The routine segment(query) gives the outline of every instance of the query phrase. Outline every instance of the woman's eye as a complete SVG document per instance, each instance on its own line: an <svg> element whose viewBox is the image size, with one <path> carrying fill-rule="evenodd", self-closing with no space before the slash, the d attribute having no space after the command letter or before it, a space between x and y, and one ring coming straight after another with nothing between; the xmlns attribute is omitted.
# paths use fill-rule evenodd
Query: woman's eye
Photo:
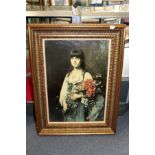
<svg viewBox="0 0 155 155"><path fill-rule="evenodd" d="M79 60L79 58L73 57L73 58L70 59L74 60Z"/></svg>

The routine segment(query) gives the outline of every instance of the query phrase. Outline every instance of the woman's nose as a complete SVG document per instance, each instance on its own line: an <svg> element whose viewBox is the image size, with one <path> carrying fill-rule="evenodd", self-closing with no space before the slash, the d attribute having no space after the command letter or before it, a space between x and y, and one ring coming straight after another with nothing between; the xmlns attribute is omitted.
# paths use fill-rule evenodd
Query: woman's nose
<svg viewBox="0 0 155 155"><path fill-rule="evenodd" d="M73 57L73 61L76 61L76 57Z"/></svg>

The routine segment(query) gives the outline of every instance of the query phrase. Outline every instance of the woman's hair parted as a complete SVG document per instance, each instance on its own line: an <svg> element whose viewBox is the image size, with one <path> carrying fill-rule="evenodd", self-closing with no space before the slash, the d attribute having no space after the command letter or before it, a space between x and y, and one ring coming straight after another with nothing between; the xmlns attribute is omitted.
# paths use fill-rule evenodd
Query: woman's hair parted
<svg viewBox="0 0 155 155"><path fill-rule="evenodd" d="M82 49L78 49L80 50L71 50L70 55L70 59L73 57L80 58L81 63L80 66L81 69L85 70L85 60L84 53Z"/></svg>

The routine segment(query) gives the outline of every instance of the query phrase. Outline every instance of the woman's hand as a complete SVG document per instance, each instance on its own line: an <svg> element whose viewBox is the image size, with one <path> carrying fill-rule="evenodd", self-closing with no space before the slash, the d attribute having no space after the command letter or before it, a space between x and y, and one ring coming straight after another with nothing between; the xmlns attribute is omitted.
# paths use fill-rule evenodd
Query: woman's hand
<svg viewBox="0 0 155 155"><path fill-rule="evenodd" d="M67 103L65 101L63 104L63 107L64 113L67 109Z"/></svg>
<svg viewBox="0 0 155 155"><path fill-rule="evenodd" d="M72 100L75 100L82 97L82 95L80 94L73 93L75 94L71 94L70 97Z"/></svg>

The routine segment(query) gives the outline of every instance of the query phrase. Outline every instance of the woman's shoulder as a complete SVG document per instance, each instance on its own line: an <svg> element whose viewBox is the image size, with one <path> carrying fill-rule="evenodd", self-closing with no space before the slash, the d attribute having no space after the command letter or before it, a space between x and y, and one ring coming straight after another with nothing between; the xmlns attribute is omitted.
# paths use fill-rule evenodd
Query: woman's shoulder
<svg viewBox="0 0 155 155"><path fill-rule="evenodd" d="M66 72L65 79L66 81L67 79L67 82L70 74L69 71L67 74Z"/></svg>
<svg viewBox="0 0 155 155"><path fill-rule="evenodd" d="M92 76L89 72L85 72L84 79L92 79Z"/></svg>
<svg viewBox="0 0 155 155"><path fill-rule="evenodd" d="M87 70L85 73L85 76L91 76L91 75Z"/></svg>

